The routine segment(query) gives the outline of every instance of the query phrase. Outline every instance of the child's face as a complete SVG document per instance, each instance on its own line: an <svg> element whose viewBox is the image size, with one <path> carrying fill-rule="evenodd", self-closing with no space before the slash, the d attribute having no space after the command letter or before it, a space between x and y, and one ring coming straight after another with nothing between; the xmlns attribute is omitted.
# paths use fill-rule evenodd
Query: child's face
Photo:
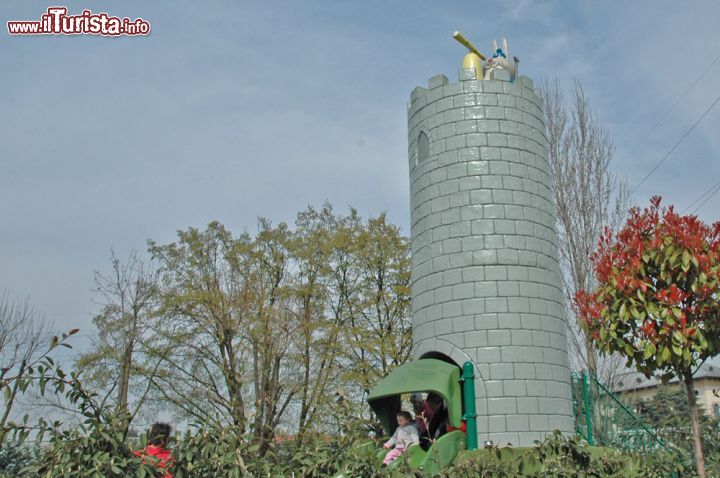
<svg viewBox="0 0 720 478"><path fill-rule="evenodd" d="M395 418L397 418L397 422L400 427L402 427L406 426L409 422L404 416L399 415Z"/></svg>

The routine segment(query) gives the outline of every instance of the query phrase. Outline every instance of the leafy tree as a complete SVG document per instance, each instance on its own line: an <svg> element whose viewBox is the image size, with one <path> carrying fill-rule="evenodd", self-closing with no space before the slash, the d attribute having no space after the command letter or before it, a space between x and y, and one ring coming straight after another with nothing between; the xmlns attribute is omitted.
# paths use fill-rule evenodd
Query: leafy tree
<svg viewBox="0 0 720 478"><path fill-rule="evenodd" d="M157 399L165 400L186 416L202 422L223 421L227 418L243 433L248 425L246 402L242 388L250 381L245 366L247 352L242 343L254 329L248 319L254 306L250 285L242 273L252 249L251 239L246 234L237 239L220 223L212 222L204 232L193 228L178 232L178 241L161 246L150 240L149 250L159 265L161 277L161 319L157 324L153 346L156 359L162 364L153 380Z"/></svg>
<svg viewBox="0 0 720 478"><path fill-rule="evenodd" d="M337 374L341 367L340 358L346 345L343 335L349 317L350 303L354 301L355 287L357 280L357 262L354 255L356 238L361 227L361 219L352 208L348 216L334 213L331 205L326 203L320 210L310 207L296 215L296 227L291 247L296 271L292 286L294 305L292 309L298 327L293 338L293 343L300 368L301 377L298 383L299 409L297 447L302 445L305 435L328 417L328 412L333 406L334 395L330 390L338 385Z"/></svg>
<svg viewBox="0 0 720 478"><path fill-rule="evenodd" d="M303 317L311 317L315 325L314 341L307 332L302 341L307 353L303 353L306 377L301 382L310 385L309 402L303 389L301 396L308 407L300 407L300 433L314 423L331 424L337 429L336 417L347 421L374 422L364 403L364 397L371 387L393 368L403 363L409 358L411 346L409 243L396 226L389 224L384 214L364 220L352 208L348 215L335 214L328 203L319 210L309 208L298 215L295 239L302 245L293 249L299 273L296 283L303 286L296 291L302 300L298 311L304 311ZM308 307L313 308L315 314L308 314ZM347 403L356 403L354 407L347 407ZM309 290L314 290L311 302Z"/></svg>
<svg viewBox="0 0 720 478"><path fill-rule="evenodd" d="M348 214L337 214L328 203L317 209L310 207L298 213L294 228L260 218L257 233L234 235L224 225L213 221L204 230L192 228L178 232L176 241L166 244L148 241L154 267L149 267L134 254L123 264L112 254L112 273L95 275L103 308L95 319L99 337L94 348L77 363L86 375L86 382L105 394L117 414L127 416L125 430L141 406L170 407L179 419L220 427L232 424L240 434L249 433L261 456L270 450L277 429L298 430L294 446L301 449L305 436L360 419L368 421L363 395L382 377L409 358L411 346L409 247L407 238L382 215L364 221L352 208Z"/></svg>
<svg viewBox="0 0 720 478"><path fill-rule="evenodd" d="M360 383L364 393L368 393L370 388L394 368L409 360L412 344L411 331L409 245L407 238L401 235L398 227L388 223L384 214L370 219L357 238L356 258L358 270L358 281L355 301L351 303L351 320L346 330L348 337L349 371L355 381Z"/></svg>
<svg viewBox="0 0 720 478"><path fill-rule="evenodd" d="M291 283L292 275L290 271L292 256L290 241L292 234L284 223L274 227L267 220L261 220L259 233L251 244L251 253L242 269L245 282L249 287L250 308L246 317L249 356L251 362L245 366L252 371L253 402L254 416L252 423L253 436L259 447L259 454L264 455L286 410L297 391L297 380L291 372L294 358L290 340L300 327L293 312ZM311 325L311 333L315 330Z"/></svg>
<svg viewBox="0 0 720 478"><path fill-rule="evenodd" d="M300 272L299 278L301 282L312 276L307 272L312 263L320 265L314 280L317 300L312 306L325 312L316 318L322 325L323 335L317 336L314 346L316 359L306 361L316 378L310 381L314 406L307 415L301 414L301 431L312 422L328 422L322 417L343 419L372 425L373 418L364 403L364 397L371 387L392 369L408 360L411 349L409 243L397 227L389 223L384 214L363 221L354 209L347 215L335 214L327 203L320 211L309 208L298 215L296 238L306 245L295 250ZM310 256L315 256L315 261L305 261ZM348 401L356 406L347 408Z"/></svg>
<svg viewBox="0 0 720 478"><path fill-rule="evenodd" d="M598 251L592 257L599 286L593 292L581 291L575 296L584 328L597 348L606 353L618 352L627 358L627 363L646 375L659 374L664 382L676 376L685 386L694 439L694 452L698 473L705 478L705 469L698 408L694 391L693 373L702 362L718 353L720 345L720 303L717 299L720 292L720 221L709 227L695 216L681 216L672 207L660 208L660 197L652 197L650 207L641 210L633 208L623 229L616 236L607 229L601 239Z"/></svg>
<svg viewBox="0 0 720 478"><path fill-rule="evenodd" d="M165 351L157 357L163 363L154 381L157 394L183 413L199 422L223 424L229 420L242 433L249 430L258 445L258 453L264 454L272 440L276 429L295 397L302 391L304 407L325 394L322 387L311 396L307 392L316 379L327 375L323 370L313 369L326 337L321 307L314 307L319 295L313 272L309 282L304 282L297 270L304 271L307 276L325 263L307 266L308 260L299 261L296 255L298 244L304 244L307 237L298 238L284 223L274 227L268 220L260 220L256 237L245 234L235 238L222 224L212 222L204 232L193 229L178 232L178 242L166 245L151 244L151 251L160 264L163 284L161 313L163 317L157 329L158 343Z"/></svg>
<svg viewBox="0 0 720 478"><path fill-rule="evenodd" d="M668 444L684 449L690 454L693 449L693 442L692 427L690 421L690 412L685 391L681 388L670 386L660 386L652 397L646 400L639 400L632 404L643 420L659 434ZM714 452L720 444L720 423L717 417L713 417L707 414L704 408L700 406L698 414L703 437L705 455Z"/></svg>

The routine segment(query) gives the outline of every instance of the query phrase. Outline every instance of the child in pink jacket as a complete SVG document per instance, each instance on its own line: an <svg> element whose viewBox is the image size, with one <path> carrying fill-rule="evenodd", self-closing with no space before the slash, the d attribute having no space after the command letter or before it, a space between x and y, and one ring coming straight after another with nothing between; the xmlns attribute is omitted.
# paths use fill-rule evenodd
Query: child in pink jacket
<svg viewBox="0 0 720 478"><path fill-rule="evenodd" d="M399 411L396 415L398 426L393 435L383 446L385 449L391 449L386 455L383 461L383 465L387 465L396 459L413 444L419 444L419 431L409 412L405 411Z"/></svg>

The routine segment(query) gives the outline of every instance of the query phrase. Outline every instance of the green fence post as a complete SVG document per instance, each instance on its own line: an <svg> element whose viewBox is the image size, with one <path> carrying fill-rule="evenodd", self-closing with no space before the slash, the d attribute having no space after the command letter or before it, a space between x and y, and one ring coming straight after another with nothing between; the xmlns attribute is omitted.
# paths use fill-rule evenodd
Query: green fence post
<svg viewBox="0 0 720 478"><path fill-rule="evenodd" d="M463 372L462 376L463 386L463 391L465 406L465 411L463 418L466 423L466 449L470 450L474 450L478 448L475 395L474 380L474 364L470 361L466 361L463 366Z"/></svg>
<svg viewBox="0 0 720 478"><path fill-rule="evenodd" d="M593 433L592 420L592 413L590 409L589 382L588 375L586 372L582 372L583 394L585 411L585 415L587 430L587 440L590 446L594 445Z"/></svg>

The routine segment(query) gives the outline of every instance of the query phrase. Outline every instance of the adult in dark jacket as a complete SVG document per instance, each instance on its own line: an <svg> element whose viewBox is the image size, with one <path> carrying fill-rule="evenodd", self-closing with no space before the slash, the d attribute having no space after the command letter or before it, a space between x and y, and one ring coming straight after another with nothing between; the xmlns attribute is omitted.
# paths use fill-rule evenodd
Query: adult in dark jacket
<svg viewBox="0 0 720 478"><path fill-rule="evenodd" d="M428 411L425 417L427 424L427 433L421 436L421 446L426 450L431 446L433 442L448 431L449 423L449 417L448 410L444 403L442 397L434 393L429 393L426 400L427 408Z"/></svg>

